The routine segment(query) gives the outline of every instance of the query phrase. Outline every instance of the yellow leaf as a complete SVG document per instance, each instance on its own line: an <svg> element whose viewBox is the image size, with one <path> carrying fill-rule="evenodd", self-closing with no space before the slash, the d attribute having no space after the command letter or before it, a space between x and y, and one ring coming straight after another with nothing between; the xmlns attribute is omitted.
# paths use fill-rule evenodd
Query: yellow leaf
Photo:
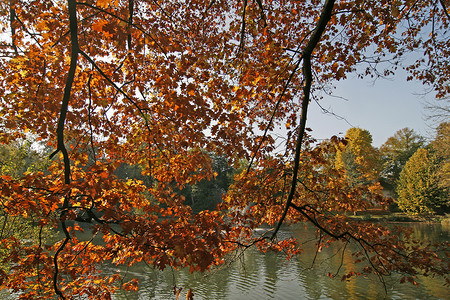
<svg viewBox="0 0 450 300"><path fill-rule="evenodd" d="M112 1L113 0L97 0L97 6L102 7L100 8L105 8L109 6L107 5L110 5Z"/></svg>
<svg viewBox="0 0 450 300"><path fill-rule="evenodd" d="M98 19L100 20L96 20L96 22L92 25L92 29L98 32L102 32L103 31L103 27L107 24L107 21L106 20Z"/></svg>

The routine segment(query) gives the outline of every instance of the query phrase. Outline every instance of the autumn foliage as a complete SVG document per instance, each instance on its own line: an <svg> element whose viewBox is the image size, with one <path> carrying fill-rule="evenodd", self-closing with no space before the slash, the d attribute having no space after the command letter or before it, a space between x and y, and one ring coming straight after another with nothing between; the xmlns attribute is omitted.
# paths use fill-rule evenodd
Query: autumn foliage
<svg viewBox="0 0 450 300"><path fill-rule="evenodd" d="M282 223L311 221L318 229L318 248L337 240L358 245L357 259L365 264L364 272L383 276L392 272L433 275L446 273L448 268L438 257L432 245L418 245L400 241L401 234L370 223L351 221L346 216L357 210L386 206L389 202L379 195L379 186L370 184L350 185L342 171L329 159L344 141L335 138L316 148L306 132L307 104L327 86L355 71L361 76L392 75L408 55L420 49L424 54L403 67L415 78L432 87L440 98L448 95L449 66L448 9L443 1L264 1L208 1L82 0L52 1L10 0L0 3L0 141L5 144L30 136L50 148L48 167L16 176L0 176L1 209L9 215L32 219L39 228L57 228L63 234L56 243L30 243L13 236L1 236L2 262L11 268L0 271L1 286L15 292L25 299L73 298L77 296L106 299L118 288L132 290L138 288L137 281L122 282L120 274L99 274L98 266L106 263L129 265L144 261L158 268L187 267L193 272L202 271L223 263L227 253L255 244L262 250L284 250L291 256L301 251L295 240L277 240L277 231ZM209 153L224 155L235 168L246 161L217 209L194 214L181 192L185 186L216 177ZM113 172L123 163L139 165L147 182L119 179ZM257 238L251 230L263 224L274 226L272 234ZM99 243L77 237L83 231L104 241ZM285 132L285 139L281 145L274 132Z"/></svg>

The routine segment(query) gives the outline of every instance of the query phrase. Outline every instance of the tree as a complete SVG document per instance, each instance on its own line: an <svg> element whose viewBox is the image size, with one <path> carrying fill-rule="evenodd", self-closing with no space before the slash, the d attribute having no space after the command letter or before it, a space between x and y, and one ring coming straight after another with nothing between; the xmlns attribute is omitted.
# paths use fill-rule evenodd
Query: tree
<svg viewBox="0 0 450 300"><path fill-rule="evenodd" d="M350 187L342 173L329 167L324 159L326 147L310 148L305 133L308 104L323 86L345 79L350 72L363 70L360 76L380 76L392 74L399 66L406 68L411 77L431 86L441 98L449 94L448 31L449 15L444 1L263 1L171 1L117 0L53 1L12 0L0 2L0 57L0 142L9 143L29 132L54 149L46 173L30 172L17 179L6 176L0 178L1 204L12 215L25 215L32 210L42 227L57 227L65 237L54 245L27 244L19 240L2 242L13 250L4 260L16 265L10 274L0 273L1 286L21 292L24 298L78 298L108 298L119 286L120 273L101 277L95 266L106 262L128 265L143 261L162 269L168 266L187 267L192 271L203 271L223 262L226 253L255 244L263 250L278 249L294 256L300 249L295 240L276 240L278 229L285 222L312 222L320 232L317 247L339 240L359 246L356 255L365 257L364 273L375 273L381 277L395 270L410 275L421 273L448 274L447 266L441 266L430 245L423 247L401 240L399 233L368 223L353 222L345 217L348 212L373 205L385 205L383 198L368 186ZM246 158L249 167L236 175L222 205L217 210L194 213L180 192L186 187L215 177L211 158L207 153L225 156L233 167ZM136 165L151 182L117 178L113 173L121 164ZM100 233L105 243L98 245L76 239L81 229L74 221L85 223L94 234ZM287 131L286 150L280 151L273 129L284 125ZM255 237L251 230L264 223L275 226L271 236ZM402 65L415 51L423 51L418 60ZM133 280L120 287L134 290L138 284ZM345 278L356 274L350 271Z"/></svg>
<svg viewBox="0 0 450 300"><path fill-rule="evenodd" d="M398 178L399 180L400 173L408 160L420 147L424 146L425 139L418 135L412 129L404 128L395 133L392 137L388 138L386 142L380 147L380 152L382 156L383 166L380 175L381 181L395 191L396 188Z"/></svg>
<svg viewBox="0 0 450 300"><path fill-rule="evenodd" d="M212 154L211 156L212 162L212 168L215 176L210 180L204 179L197 183L191 185L187 185L181 193L186 197L186 201L192 208L194 212L206 210L214 210L218 204L222 201L222 197L227 191L232 181L233 174L236 173L234 169L228 165L226 158Z"/></svg>
<svg viewBox="0 0 450 300"><path fill-rule="evenodd" d="M437 164L433 161L433 157L431 153L425 149L421 148L416 151L407 162L400 175L397 189L398 197L398 202L399 208L412 215L426 215L433 214L437 212L442 212L448 202L447 195L443 188L439 187L439 182L436 170Z"/></svg>
<svg viewBox="0 0 450 300"><path fill-rule="evenodd" d="M15 214L1 206L0 209L0 240L4 241L0 245L0 257L4 257L12 254L11 244L18 240L23 240L29 243L49 242L54 236L50 230L37 226L38 220L34 219L33 211L21 216ZM29 141L19 141L6 145L0 145L0 176L6 176L16 178L20 178L24 173L44 170L46 165L46 159L36 151L33 150ZM8 262L4 263L0 261L0 269L4 272L9 272L12 264Z"/></svg>
<svg viewBox="0 0 450 300"><path fill-rule="evenodd" d="M438 176L439 186L441 188L447 193L447 207L449 207L449 200L448 193L450 190L450 122L443 122L438 126L435 139L431 142L430 147L434 154L435 159L436 163L436 175Z"/></svg>
<svg viewBox="0 0 450 300"><path fill-rule="evenodd" d="M40 152L36 150L33 150L32 142L28 140L19 140L14 143L0 145L0 174L10 176L14 178L18 178L26 172L44 171L48 163L46 158L47 154L43 146L44 150ZM43 145L35 145L41 147Z"/></svg>
<svg viewBox="0 0 450 300"><path fill-rule="evenodd" d="M336 154L336 167L344 170L347 178L353 186L377 182L380 165L379 153L372 145L372 137L368 130L358 128L350 128L345 135L348 142L346 145L341 145Z"/></svg>

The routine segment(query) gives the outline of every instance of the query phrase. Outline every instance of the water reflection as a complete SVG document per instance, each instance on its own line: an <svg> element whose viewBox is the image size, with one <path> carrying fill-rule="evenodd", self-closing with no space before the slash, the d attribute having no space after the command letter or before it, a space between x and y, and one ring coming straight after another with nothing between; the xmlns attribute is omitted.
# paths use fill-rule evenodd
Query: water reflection
<svg viewBox="0 0 450 300"><path fill-rule="evenodd" d="M428 277L418 277L419 287L414 287L409 284L400 284L400 276L396 275L386 278L387 286L387 294L382 285L376 277L358 277L344 283L338 278L332 279L327 276L328 272L334 273L338 271L341 264L340 274L342 274L354 269L354 258L347 254L342 256L342 245L334 244L318 253L313 266L312 263L316 254L316 248L313 240L315 233L312 227L298 226L284 229L280 234L284 237L296 237L301 241L311 241L304 244L302 253L288 261L282 255L274 253L261 253L252 247L236 258L230 260L230 264L210 271L203 274L190 274L188 270L175 270L168 268L163 271L158 271L144 264L135 265L127 270L120 269L127 272L124 282L134 278L139 278L139 292L127 292L120 290L114 296L114 300L174 300L173 286L184 287L182 299L189 288L194 290L194 299L221 300L312 299L449 299L450 290L443 286L443 279ZM450 226L442 226L438 224L421 224L401 224L412 229L412 233L416 239L424 241L449 241ZM0 299L16 299L3 289L0 293ZM103 267L104 274L116 272L117 266Z"/></svg>
<svg viewBox="0 0 450 300"><path fill-rule="evenodd" d="M342 256L342 245L336 244L318 253L314 266L310 268L316 252L315 244L311 242L304 245L304 251L298 256L288 261L279 254L271 253L260 253L253 249L249 249L231 264L202 274L191 274L186 270L178 270L167 269L161 272L144 265L137 266L130 271L130 276L140 278L140 291L132 293L122 291L115 296L115 300L130 299L175 299L173 292L173 286L184 287L185 291L190 288L194 290L194 299L228 299L232 300L297 299L448 299L449 290L442 285L443 281L436 278L419 278L419 287L415 288L408 284L399 284L400 276L392 276L387 279L387 295L378 279L374 277L359 277L343 283L339 278L332 279L325 275L329 272L336 272L342 262L341 274L354 269L354 258L347 254ZM415 237L422 240L433 240L438 241L449 240L449 230L439 225L411 224ZM305 241L315 236L313 228L303 227L287 228L281 233L287 236L296 236Z"/></svg>

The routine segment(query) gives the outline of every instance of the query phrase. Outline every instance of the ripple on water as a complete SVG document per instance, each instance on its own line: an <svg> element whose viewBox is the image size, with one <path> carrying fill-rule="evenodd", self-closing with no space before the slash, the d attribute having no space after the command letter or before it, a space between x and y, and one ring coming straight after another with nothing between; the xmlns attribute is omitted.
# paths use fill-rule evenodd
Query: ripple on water
<svg viewBox="0 0 450 300"><path fill-rule="evenodd" d="M339 254L339 247L331 247L322 250L312 269L308 269L317 252L314 244L305 244L303 254L288 261L282 255L268 252L264 254L252 249L247 250L233 263L203 274L190 274L185 270L173 272L167 269L162 272L158 271L142 270L145 276L140 283L141 290L132 296L114 297L115 300L132 300L149 299L160 300L175 299L173 292L174 278L178 287L184 287L181 299L185 299L187 288L193 288L195 300L237 300L300 299L383 299L385 295L377 279L359 277L349 282L342 282L339 278L331 279L326 276L326 272L338 270L342 260ZM411 288L411 286L395 284L401 278L394 277L389 279L391 285L386 299L448 299L448 289L436 286L439 282L435 279L422 279L419 288ZM298 232L303 238L315 235L314 231L301 227ZM351 256L344 256L346 264L342 267L351 269L353 260ZM133 277L140 273L141 269L132 269ZM281 237L289 237L289 233L281 232Z"/></svg>

